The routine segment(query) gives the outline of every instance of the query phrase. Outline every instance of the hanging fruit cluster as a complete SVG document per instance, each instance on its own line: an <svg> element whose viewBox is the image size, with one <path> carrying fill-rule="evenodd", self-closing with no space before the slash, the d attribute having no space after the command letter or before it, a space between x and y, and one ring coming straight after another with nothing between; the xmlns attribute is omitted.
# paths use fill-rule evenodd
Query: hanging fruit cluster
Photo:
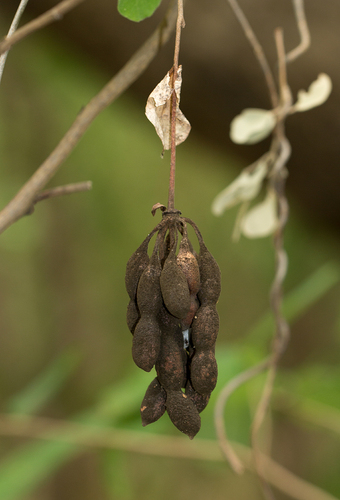
<svg viewBox="0 0 340 500"><path fill-rule="evenodd" d="M128 294L130 298L127 313L127 324L133 336L132 355L137 366L148 372L155 366L157 376L148 387L141 406L142 422L144 426L157 421L166 410L173 424L192 439L200 429L200 412L206 407L217 380L217 366L215 358L215 346L219 325L219 319L216 307L221 288L219 267L205 245L201 233L195 224L189 219L182 217L179 211L164 211L162 220L146 238L128 261L125 280ZM199 255L194 251L187 232L187 223L193 227L199 243ZM148 248L151 238L156 234L156 240L150 259L148 253Z"/></svg>

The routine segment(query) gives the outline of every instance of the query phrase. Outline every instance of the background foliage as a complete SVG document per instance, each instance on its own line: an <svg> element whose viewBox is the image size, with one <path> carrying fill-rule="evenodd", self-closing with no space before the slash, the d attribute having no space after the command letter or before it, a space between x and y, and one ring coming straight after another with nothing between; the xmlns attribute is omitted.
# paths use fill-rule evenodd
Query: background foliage
<svg viewBox="0 0 340 500"><path fill-rule="evenodd" d="M149 212L154 202L166 203L169 158L160 159L161 143L144 116L143 106L127 94L97 119L54 180L55 185L92 179L93 192L40 203L33 214L10 227L0 238L0 383L2 412L34 414L126 430L126 443L133 439L133 430L145 434L178 436L165 416L150 428L141 429L139 405L152 374L144 374L134 366L130 355L131 337L125 324L126 295L123 278L127 259L156 223ZM287 231L287 249L290 257L286 307L292 322L292 340L282 362L273 412L273 456L282 464L338 497L340 493L337 465L340 458L339 435L311 423L316 402L330 419L340 411L339 320L338 308L340 267L338 235L302 218L292 199L291 219ZM0 496L1 500L82 499L188 498L261 498L256 481L252 476L235 477L224 462L165 457L160 458L122 450L104 450L70 444L66 440L40 441L2 436L0 448ZM199 438L215 439L212 410L219 390L232 376L264 357L271 334L271 321L268 312L268 292L274 268L271 240L230 242L235 210L216 220L210 213L211 200L245 166L222 151L213 149L192 131L189 140L178 149L177 207L198 224L210 249L222 269L223 289L219 305L221 328L218 343L219 382L209 407L204 411ZM12 52L3 79L0 97L1 205L7 202L52 149L82 107L105 82L105 77L83 56L40 32ZM248 444L249 425L261 380L256 380L234 394L226 413L226 425L232 438ZM296 397L301 406L292 405Z"/></svg>

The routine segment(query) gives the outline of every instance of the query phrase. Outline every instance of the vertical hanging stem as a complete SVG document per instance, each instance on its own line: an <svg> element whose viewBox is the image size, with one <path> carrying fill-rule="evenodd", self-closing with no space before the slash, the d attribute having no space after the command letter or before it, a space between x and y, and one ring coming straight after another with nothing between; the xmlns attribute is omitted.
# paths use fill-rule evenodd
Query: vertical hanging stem
<svg viewBox="0 0 340 500"><path fill-rule="evenodd" d="M170 170L169 185L168 206L168 210L174 210L175 182L176 156L176 122L177 102L177 98L175 90L175 84L177 76L180 44L181 30L184 26L183 5L183 0L178 0L178 11L176 28L176 32L174 56L174 61L171 78L172 95L171 104L171 113L170 118L171 122L170 126L171 142L171 149Z"/></svg>

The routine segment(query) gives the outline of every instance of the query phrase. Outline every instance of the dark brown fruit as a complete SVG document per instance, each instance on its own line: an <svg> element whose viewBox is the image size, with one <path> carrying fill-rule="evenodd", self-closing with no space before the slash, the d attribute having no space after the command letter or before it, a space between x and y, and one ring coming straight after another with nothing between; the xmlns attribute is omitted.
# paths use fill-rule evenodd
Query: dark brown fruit
<svg viewBox="0 0 340 500"><path fill-rule="evenodd" d="M198 411L192 400L188 397L180 390L178 391L171 391L167 392L166 409L169 416L173 424L183 433L187 435L191 439L193 439L200 429L201 421Z"/></svg>
<svg viewBox="0 0 340 500"><path fill-rule="evenodd" d="M182 320L182 330L184 330L189 329L192 323L196 313L199 309L200 305L198 300L195 295L191 295L190 298L190 308L188 312L186 317Z"/></svg>
<svg viewBox="0 0 340 500"><path fill-rule="evenodd" d="M188 380L187 384L185 388L185 394L192 400L196 407L199 413L201 413L206 407L208 403L210 398L210 394L204 395L199 394L199 393L194 390L189 380Z"/></svg>
<svg viewBox="0 0 340 500"><path fill-rule="evenodd" d="M146 314L157 314L162 304L162 298L160 284L160 276L162 271L159 258L156 252L154 252L147 267L143 272L140 278L137 291L137 304L141 315Z"/></svg>
<svg viewBox="0 0 340 500"><path fill-rule="evenodd" d="M195 391L203 395L209 395L214 389L216 385L217 381L217 365L214 353L211 349L210 351L206 351L196 352L195 353L191 361L190 374L191 383Z"/></svg>
<svg viewBox="0 0 340 500"><path fill-rule="evenodd" d="M164 414L166 407L165 405L166 401L166 391L162 387L156 377L150 384L147 390L141 405L141 410L142 425L145 426L152 423L156 421Z"/></svg>
<svg viewBox="0 0 340 500"><path fill-rule="evenodd" d="M189 290L192 295L196 295L200 288L200 274L198 262L192 252L191 252L187 234L185 233L181 241L177 258L177 264L181 269L187 279Z"/></svg>
<svg viewBox="0 0 340 500"><path fill-rule="evenodd" d="M174 316L181 319L185 318L190 308L190 294L187 280L184 274L176 262L176 256L171 252L169 256L166 260L160 277L160 281L162 294L165 305L169 312Z"/></svg>
<svg viewBox="0 0 340 500"><path fill-rule="evenodd" d="M221 290L221 279L220 270L218 265L213 257L204 244L205 243L200 243L200 251L198 259L201 281L201 287L198 293L198 297L202 305L211 304L216 304L218 300Z"/></svg>
<svg viewBox="0 0 340 500"><path fill-rule="evenodd" d="M138 322L134 332L132 351L133 358L136 365L145 371L149 372L155 364L160 352L160 338L161 332L156 318L151 315L143 315Z"/></svg>
<svg viewBox="0 0 340 500"><path fill-rule="evenodd" d="M147 253L149 239L147 238L139 247L130 258L127 264L126 272L125 277L125 281L126 289L130 299L134 300L136 297L137 288L139 280L143 272L149 263L149 257Z"/></svg>
<svg viewBox="0 0 340 500"><path fill-rule="evenodd" d="M126 316L128 328L133 335L136 325L140 318L140 314L137 307L136 303L134 300L130 300L127 310L127 316Z"/></svg>
<svg viewBox="0 0 340 500"><path fill-rule="evenodd" d="M219 327L219 318L218 314L214 305L206 305L200 307L197 312L192 324L192 340L194 348L201 350L209 350L214 348L216 341L218 333Z"/></svg>

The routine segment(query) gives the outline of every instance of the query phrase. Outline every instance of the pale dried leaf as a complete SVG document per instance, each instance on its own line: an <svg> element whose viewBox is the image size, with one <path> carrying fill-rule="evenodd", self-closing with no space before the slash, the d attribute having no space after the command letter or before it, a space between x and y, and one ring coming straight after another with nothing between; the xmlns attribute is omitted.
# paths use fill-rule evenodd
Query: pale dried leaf
<svg viewBox="0 0 340 500"><path fill-rule="evenodd" d="M255 144L268 136L274 128L276 124L276 119L273 111L254 108L247 108L242 111L242 113L234 118L231 123L230 133L230 137L232 141L238 144Z"/></svg>
<svg viewBox="0 0 340 500"><path fill-rule="evenodd" d="M295 111L305 111L311 109L324 103L328 98L331 92L332 88L332 82L329 76L325 73L321 73L315 81L309 87L308 91L300 90L298 93L298 98L296 103L291 110Z"/></svg>
<svg viewBox="0 0 340 500"><path fill-rule="evenodd" d="M277 204L277 200L275 192L269 189L267 195L264 201L256 205L250 210L246 214L243 218L241 224L241 231L243 235L249 238L256 238L265 237L273 233L276 229L278 225Z"/></svg>
<svg viewBox="0 0 340 500"><path fill-rule="evenodd" d="M266 159L260 159L252 171L247 170L242 172L235 180L220 193L215 198L212 205L212 213L217 216L220 216L225 210L234 206L239 203L251 200L257 196L261 188L263 180L267 176L268 166Z"/></svg>
<svg viewBox="0 0 340 500"><path fill-rule="evenodd" d="M170 74L168 72L161 82L157 85L148 98L145 111L147 117L154 126L158 135L162 142L164 149L166 150L170 149L170 137L171 129L170 120L172 88L170 86ZM176 102L176 145L180 144L188 137L191 127L190 123L185 117L179 108L180 96L182 80L182 67L179 66L175 82Z"/></svg>

